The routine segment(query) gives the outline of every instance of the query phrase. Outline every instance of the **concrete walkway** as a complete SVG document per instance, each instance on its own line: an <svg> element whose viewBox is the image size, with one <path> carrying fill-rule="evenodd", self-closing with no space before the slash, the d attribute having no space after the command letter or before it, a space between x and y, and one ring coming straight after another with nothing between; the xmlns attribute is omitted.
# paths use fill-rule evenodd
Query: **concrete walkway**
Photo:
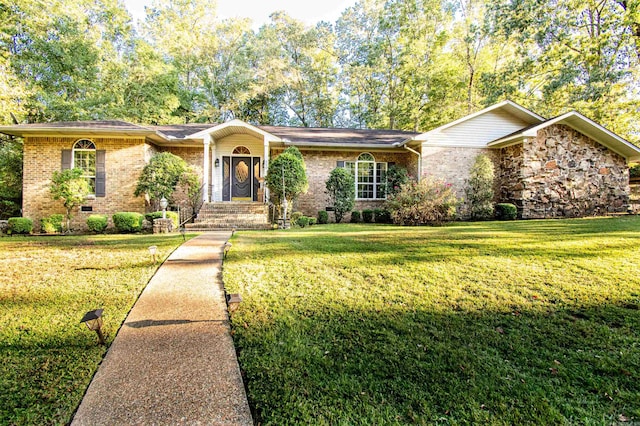
<svg viewBox="0 0 640 426"><path fill-rule="evenodd" d="M73 420L72 425L237 425L253 425L231 337L221 278L222 245L231 235L227 232L215 232L200 235L179 247L159 269L139 298L116 337L98 370Z"/></svg>

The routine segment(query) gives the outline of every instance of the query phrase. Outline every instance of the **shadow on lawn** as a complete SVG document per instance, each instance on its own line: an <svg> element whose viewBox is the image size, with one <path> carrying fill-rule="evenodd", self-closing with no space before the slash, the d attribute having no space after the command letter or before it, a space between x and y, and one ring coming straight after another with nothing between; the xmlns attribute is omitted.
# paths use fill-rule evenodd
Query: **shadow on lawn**
<svg viewBox="0 0 640 426"><path fill-rule="evenodd" d="M254 243L250 253L252 257L269 260L295 255L299 250L304 250L305 255L334 255L368 253L385 254L385 261L393 265L407 261L439 261L450 256L475 256L542 257L560 259L601 257L604 250L625 250L634 247L634 240L640 239L640 220L631 220L614 222L608 219L584 220L501 222L476 223L441 227L423 227L411 228L383 226L333 226L327 231L320 227L292 232L244 234L241 239ZM596 222L608 225L606 230L592 225ZM235 256L232 250L230 261Z"/></svg>
<svg viewBox="0 0 640 426"><path fill-rule="evenodd" d="M274 315L270 322L251 321L252 313L241 309L233 316L236 344L239 350L241 367L247 381L251 402L260 422L267 424L301 423L332 424L431 424L436 423L547 424L572 423L610 424L623 418L640 421L640 342L637 331L640 327L638 304L629 302L609 305L562 307L555 309L495 312L455 312L439 313L393 306L377 311L352 310L338 304L312 309L301 304L299 308Z"/></svg>

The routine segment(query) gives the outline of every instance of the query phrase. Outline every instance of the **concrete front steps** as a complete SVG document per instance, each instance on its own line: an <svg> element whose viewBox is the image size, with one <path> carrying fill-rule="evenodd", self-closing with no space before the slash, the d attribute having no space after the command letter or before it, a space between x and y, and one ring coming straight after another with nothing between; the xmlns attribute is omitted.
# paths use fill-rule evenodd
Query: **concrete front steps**
<svg viewBox="0 0 640 426"><path fill-rule="evenodd" d="M270 229L271 226L268 220L268 206L262 203L248 202L213 202L203 204L194 223L184 225L188 231L227 230L234 228L238 230L255 229Z"/></svg>

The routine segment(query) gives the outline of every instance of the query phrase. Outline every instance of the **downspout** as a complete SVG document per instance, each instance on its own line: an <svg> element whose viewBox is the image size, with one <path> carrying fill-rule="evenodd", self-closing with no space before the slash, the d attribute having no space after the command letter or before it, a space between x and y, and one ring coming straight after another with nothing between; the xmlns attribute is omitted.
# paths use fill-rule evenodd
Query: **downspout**
<svg viewBox="0 0 640 426"><path fill-rule="evenodd" d="M419 182L422 178L422 158L421 154L413 149L406 146L403 146L404 149L417 155L418 157L418 180Z"/></svg>

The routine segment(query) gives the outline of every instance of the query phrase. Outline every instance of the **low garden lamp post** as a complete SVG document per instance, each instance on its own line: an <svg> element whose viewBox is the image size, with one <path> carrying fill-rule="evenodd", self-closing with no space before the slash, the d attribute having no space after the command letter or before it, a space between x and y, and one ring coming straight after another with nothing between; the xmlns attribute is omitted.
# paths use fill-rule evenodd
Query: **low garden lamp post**
<svg viewBox="0 0 640 426"><path fill-rule="evenodd" d="M229 312L233 312L236 311L239 305L242 301L242 297L237 293L233 294L228 294L226 295L226 299L228 307Z"/></svg>
<svg viewBox="0 0 640 426"><path fill-rule="evenodd" d="M154 246L150 246L148 249L153 259L154 265L156 262L156 260L157 246L153 245Z"/></svg>
<svg viewBox="0 0 640 426"><path fill-rule="evenodd" d="M101 330L103 323L102 317L103 309L97 309L88 312L84 315L80 322L86 324L89 330L96 331L98 336L99 344L104 345L105 343L104 336Z"/></svg>
<svg viewBox="0 0 640 426"><path fill-rule="evenodd" d="M231 243L227 241L224 245L224 253L223 258L226 259L228 253L232 246L232 243Z"/></svg>
<svg viewBox="0 0 640 426"><path fill-rule="evenodd" d="M180 232L183 238L183 242L186 241L185 232L186 234L186 229L184 225L180 228Z"/></svg>
<svg viewBox="0 0 640 426"><path fill-rule="evenodd" d="M166 219L166 210L168 206L168 200L163 196L160 201L160 206L162 210L162 218L165 219Z"/></svg>

